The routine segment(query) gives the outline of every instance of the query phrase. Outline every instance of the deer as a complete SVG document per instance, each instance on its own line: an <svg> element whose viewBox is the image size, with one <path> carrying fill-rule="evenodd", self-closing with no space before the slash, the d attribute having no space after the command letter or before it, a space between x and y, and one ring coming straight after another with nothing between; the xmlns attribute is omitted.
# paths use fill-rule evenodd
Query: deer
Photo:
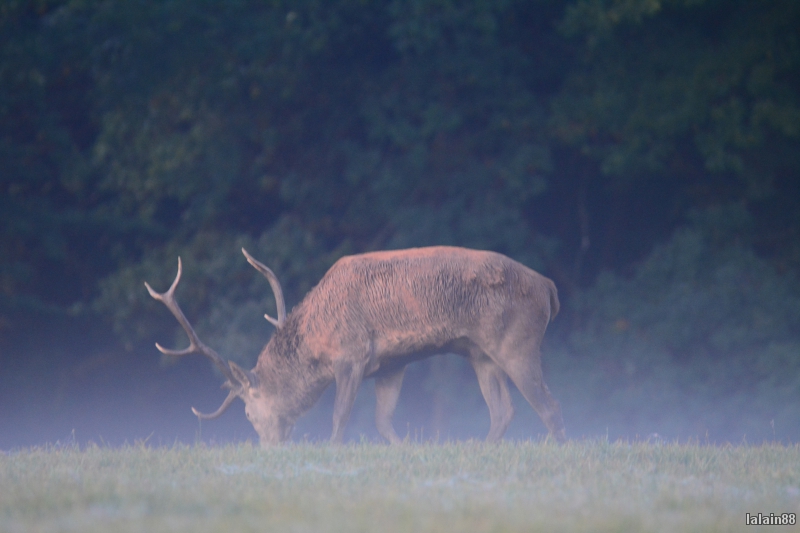
<svg viewBox="0 0 800 533"><path fill-rule="evenodd" d="M166 306L189 337L189 346L181 351L155 346L163 354L179 357L198 353L208 358L224 376L228 395L214 413L203 413L192 407L192 412L201 420L217 418L238 398L244 401L246 414L264 447L288 441L296 420L316 403L326 388L335 382L331 443L341 443L358 389L364 378L373 378L376 399L375 422L379 434L391 444L402 443L391 422L399 399L406 365L435 354L453 353L466 357L474 370L491 419L487 442L502 440L515 412L508 387L509 378L543 421L550 434L559 444L567 440L560 407L543 380L540 345L548 324L557 314L560 306L555 284L548 278L500 253L447 246L428 247L363 253L340 258L287 316L282 288L275 273L242 248L246 261L267 278L274 295L278 318L263 315L276 329L249 372L232 361L226 360L200 340L173 295L182 275L182 264L179 256L177 275L166 293L158 293L145 281L149 295Z"/></svg>

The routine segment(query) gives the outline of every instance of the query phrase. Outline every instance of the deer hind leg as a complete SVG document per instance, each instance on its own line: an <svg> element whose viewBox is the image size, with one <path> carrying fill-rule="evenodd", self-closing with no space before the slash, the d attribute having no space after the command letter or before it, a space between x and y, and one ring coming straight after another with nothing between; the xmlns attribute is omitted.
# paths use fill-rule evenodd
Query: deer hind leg
<svg viewBox="0 0 800 533"><path fill-rule="evenodd" d="M402 385L404 375L405 367L402 367L397 370L385 375L380 376L375 378L376 410L375 417L376 426L380 435L386 439L391 443L395 444L401 442L393 427L392 419L399 397Z"/></svg>
<svg viewBox="0 0 800 533"><path fill-rule="evenodd" d="M491 425L485 441L490 442L499 441L505 433L514 414L514 410L507 384L507 375L501 368L484 354L476 349L470 352L470 361L477 376L481 391L489 409Z"/></svg>
<svg viewBox="0 0 800 533"><path fill-rule="evenodd" d="M504 350L505 357L500 357L498 363L505 371L525 398L541 418L551 435L559 442L566 442L566 435L560 405L551 394L543 379L538 342L534 348Z"/></svg>

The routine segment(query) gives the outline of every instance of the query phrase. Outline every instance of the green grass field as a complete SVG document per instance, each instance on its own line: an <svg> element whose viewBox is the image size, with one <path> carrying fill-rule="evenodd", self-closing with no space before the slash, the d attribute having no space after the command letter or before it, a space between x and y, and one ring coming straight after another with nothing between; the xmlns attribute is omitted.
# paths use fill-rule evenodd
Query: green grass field
<svg viewBox="0 0 800 533"><path fill-rule="evenodd" d="M497 445L469 442L437 444L406 444L394 447L370 444L340 446L296 444L264 450L249 444L220 447L193 446L157 447L137 445L120 448L99 447L36 448L0 455L0 530L13 532L48 531L113 532L191 531L196 532L227 531L348 531L412 532L423 531L664 531L754 531L760 528L745 525L745 513L800 513L800 445L722 446L577 441L565 444L505 442ZM772 531L800 530L798 525L766 528Z"/></svg>

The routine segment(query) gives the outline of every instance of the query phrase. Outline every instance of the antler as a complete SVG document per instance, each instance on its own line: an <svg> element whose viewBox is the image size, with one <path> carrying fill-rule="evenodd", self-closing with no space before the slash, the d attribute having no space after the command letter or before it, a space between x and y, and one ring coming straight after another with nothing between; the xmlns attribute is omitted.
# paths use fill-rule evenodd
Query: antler
<svg viewBox="0 0 800 533"><path fill-rule="evenodd" d="M213 413L209 414L201 413L194 408L191 409L195 415L202 419L216 418L223 413L249 382L245 373L234 363L230 363L221 358L216 352L201 341L188 321L174 298L174 292L180 280L182 272L182 264L179 256L177 274L170 288L164 293L158 293L152 289L148 283L144 283L151 297L161 302L168 308L178 321L190 339L190 346L182 350L172 350L164 348L156 342L157 349L163 354L175 356L182 356L199 353L209 358L228 380L222 386L231 390L219 409Z"/></svg>
<svg viewBox="0 0 800 533"><path fill-rule="evenodd" d="M269 282L274 293L278 316L277 320L266 314L263 316L277 328L282 327L286 319L286 315L285 304L280 283L273 271L250 255L243 247L241 250L249 263L266 277Z"/></svg>
<svg viewBox="0 0 800 533"><path fill-rule="evenodd" d="M230 391L220 407L213 413L208 414L202 413L192 407L192 412L199 418L204 420L217 418L222 414L239 395L241 388L237 390L232 387L230 378L223 384L222 388L229 388ZM228 362L235 380L240 383L242 387L246 388L251 386L251 379L253 376L242 369L234 362Z"/></svg>

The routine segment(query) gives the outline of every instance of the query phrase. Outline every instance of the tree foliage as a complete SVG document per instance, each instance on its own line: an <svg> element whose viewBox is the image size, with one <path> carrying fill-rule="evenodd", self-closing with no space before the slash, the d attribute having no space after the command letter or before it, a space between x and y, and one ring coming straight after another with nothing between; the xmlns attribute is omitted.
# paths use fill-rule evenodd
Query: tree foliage
<svg viewBox="0 0 800 533"><path fill-rule="evenodd" d="M17 0L0 6L0 312L8 324L23 310L32 314L101 311L129 341L153 334L164 322L140 282L168 283L179 254L187 267L180 297L191 316L200 316L199 328L240 352L256 353L243 339L264 326L242 317L270 299L268 290L237 255L242 244L274 268L295 303L339 255L367 250L441 243L495 249L555 277L565 295L579 295L604 269L624 274L691 211L738 201L752 220L749 253L776 271L797 271L800 260L798 224L800 9L793 1L678 0L398 1L382 3L359 0L316 1L142 2L83 0Z"/></svg>
<svg viewBox="0 0 800 533"><path fill-rule="evenodd" d="M638 175L665 175L701 164L693 172L719 174L740 182L737 194L756 199L767 194L781 165L762 157L761 151L768 141L794 144L800 135L800 100L796 89L800 44L796 30L800 9L795 2L766 2L756 9L748 2L695 1L667 2L604 2L584 1L569 7L563 28L569 33L586 34L588 43L583 62L587 68L576 71L565 83L565 90L556 101L555 125L564 140L597 157L603 173L630 179Z"/></svg>
<svg viewBox="0 0 800 533"><path fill-rule="evenodd" d="M594 287L582 295L579 305L586 321L576 342L582 345L581 338L611 342L650 344L652 348L633 352L662 353L676 361L708 360L729 362L737 359L736 371L746 373L758 364L758 354L779 345L793 344L793 351L800 350L796 336L800 323L800 286L796 277L781 274L765 260L756 256L749 245L752 234L752 219L740 205L732 205L692 214L690 226L677 230L668 242L656 247L650 255L637 266L633 277L623 278L609 273L602 275ZM618 348L608 352L624 357Z"/></svg>

